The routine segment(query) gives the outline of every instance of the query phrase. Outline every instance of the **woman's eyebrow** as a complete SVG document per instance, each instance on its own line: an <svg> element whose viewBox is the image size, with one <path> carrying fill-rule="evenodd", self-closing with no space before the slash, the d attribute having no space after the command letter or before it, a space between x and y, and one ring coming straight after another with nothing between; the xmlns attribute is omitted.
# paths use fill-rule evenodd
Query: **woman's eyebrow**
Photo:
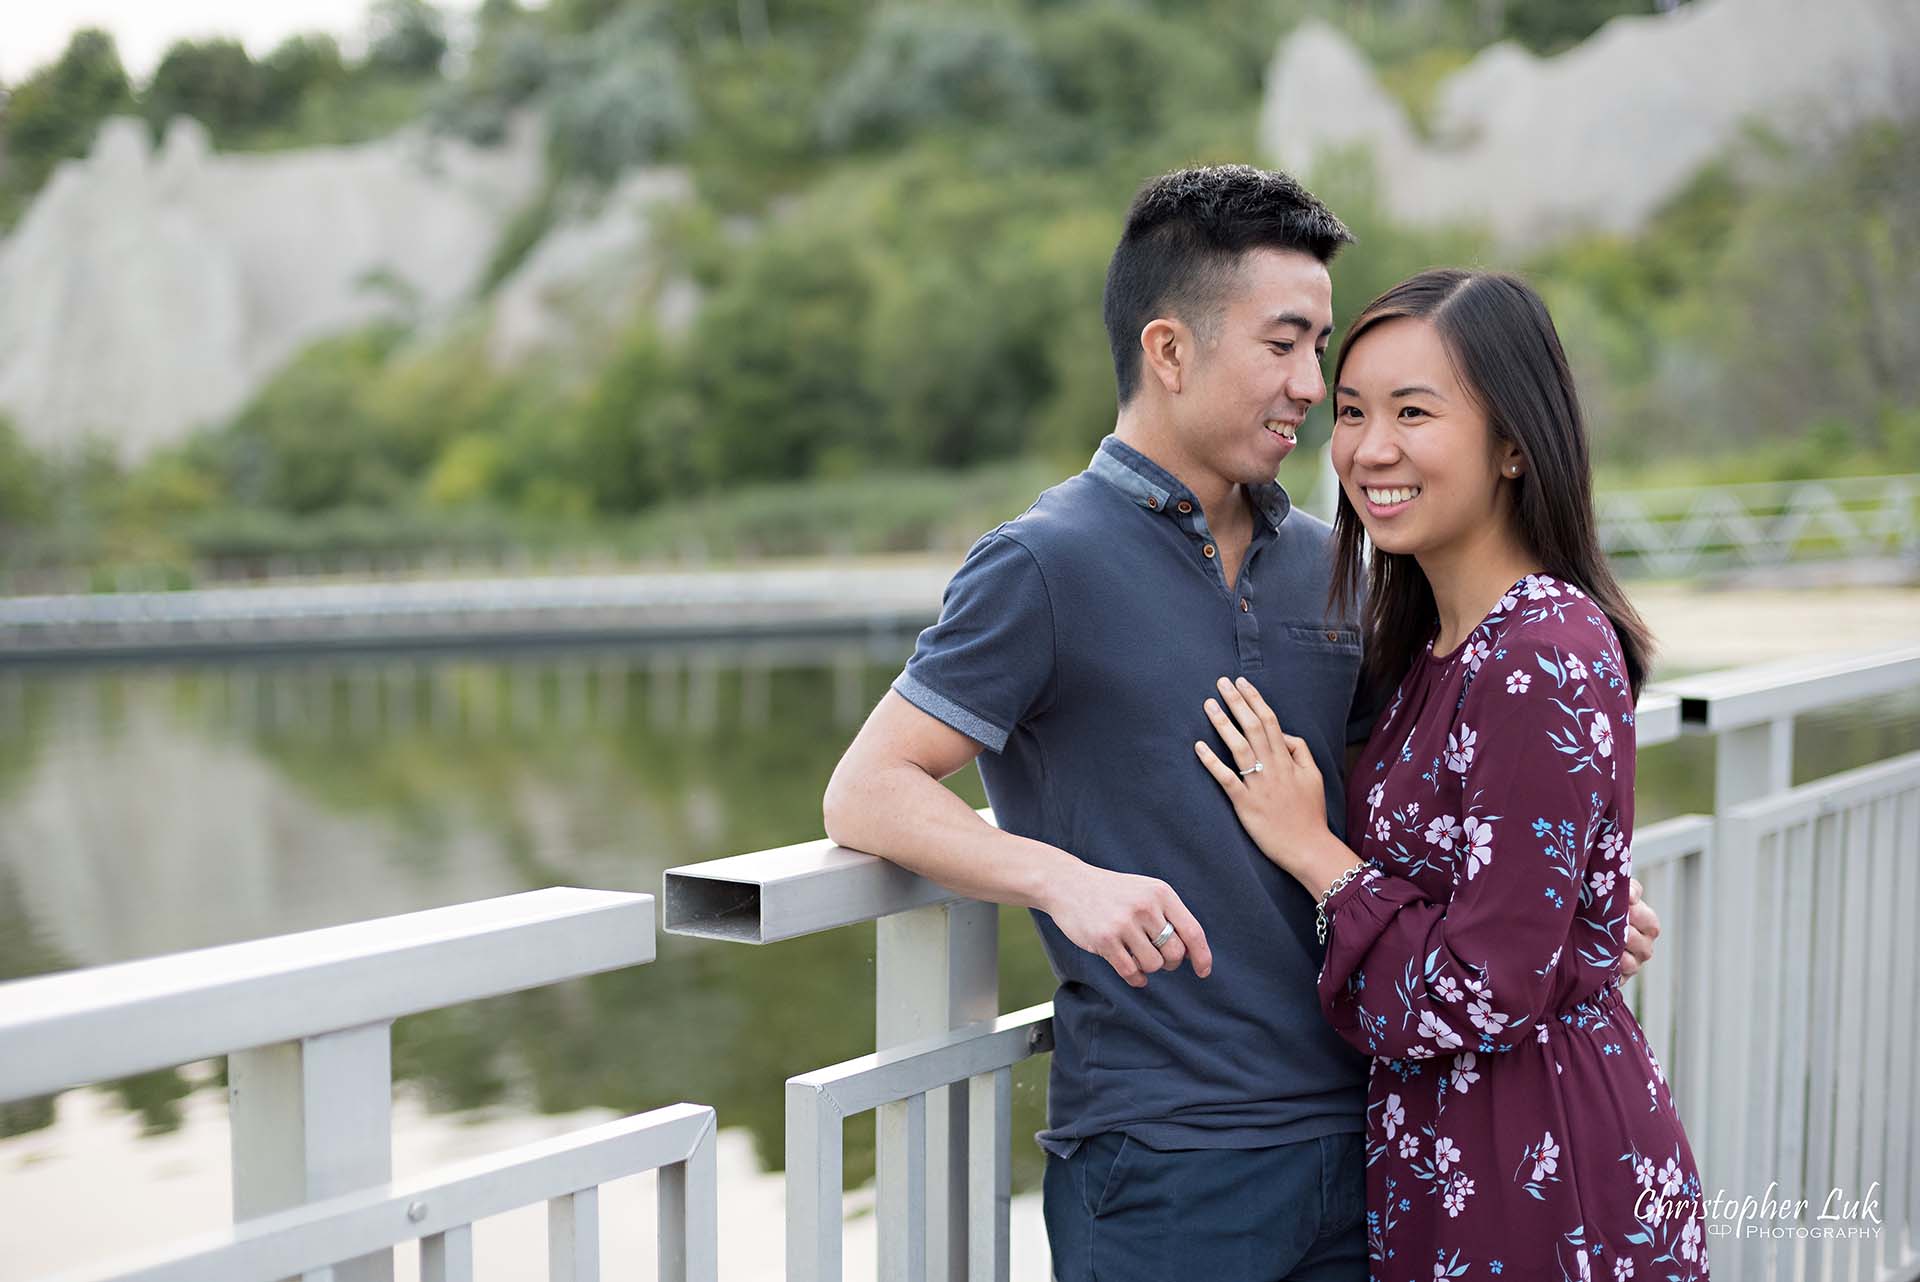
<svg viewBox="0 0 1920 1282"><path fill-rule="evenodd" d="M1442 400L1448 399L1434 388L1424 385L1409 385L1394 390L1390 395L1394 398L1401 398L1413 395L1427 395Z"/></svg>

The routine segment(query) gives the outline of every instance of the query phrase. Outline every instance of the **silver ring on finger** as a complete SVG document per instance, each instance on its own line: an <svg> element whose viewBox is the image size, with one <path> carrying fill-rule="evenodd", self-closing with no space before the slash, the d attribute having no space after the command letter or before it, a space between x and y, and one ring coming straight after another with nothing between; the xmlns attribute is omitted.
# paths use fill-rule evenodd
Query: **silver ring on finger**
<svg viewBox="0 0 1920 1282"><path fill-rule="evenodd" d="M1175 928L1170 921L1165 921L1162 928L1158 934L1154 936L1151 942L1153 947L1158 949L1164 946L1175 934Z"/></svg>
<svg viewBox="0 0 1920 1282"><path fill-rule="evenodd" d="M1256 760L1252 765L1244 769L1239 770L1238 773L1241 777L1262 772L1264 769L1264 763L1260 761Z"/></svg>

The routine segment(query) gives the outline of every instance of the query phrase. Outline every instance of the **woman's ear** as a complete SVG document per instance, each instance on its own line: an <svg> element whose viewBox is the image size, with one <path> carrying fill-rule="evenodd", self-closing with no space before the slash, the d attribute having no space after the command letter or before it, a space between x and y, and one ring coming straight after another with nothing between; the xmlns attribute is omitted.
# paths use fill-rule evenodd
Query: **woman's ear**
<svg viewBox="0 0 1920 1282"><path fill-rule="evenodd" d="M1190 347L1188 342L1189 334L1179 322L1166 318L1156 318L1143 328L1140 338L1145 370L1158 380L1169 394L1178 394L1182 389Z"/></svg>
<svg viewBox="0 0 1920 1282"><path fill-rule="evenodd" d="M1526 462L1517 444L1510 441L1503 443L1499 451L1499 459L1502 476L1507 479L1516 479L1526 472Z"/></svg>

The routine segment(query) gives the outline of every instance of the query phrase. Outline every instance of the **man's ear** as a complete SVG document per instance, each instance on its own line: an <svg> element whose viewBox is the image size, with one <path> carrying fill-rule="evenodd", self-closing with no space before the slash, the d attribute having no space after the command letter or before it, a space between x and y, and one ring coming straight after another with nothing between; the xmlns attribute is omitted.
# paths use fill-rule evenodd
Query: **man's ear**
<svg viewBox="0 0 1920 1282"><path fill-rule="evenodd" d="M1187 375L1193 348L1191 335L1183 323L1163 316L1150 322L1142 330L1140 338L1145 372L1156 379L1169 394L1179 394Z"/></svg>

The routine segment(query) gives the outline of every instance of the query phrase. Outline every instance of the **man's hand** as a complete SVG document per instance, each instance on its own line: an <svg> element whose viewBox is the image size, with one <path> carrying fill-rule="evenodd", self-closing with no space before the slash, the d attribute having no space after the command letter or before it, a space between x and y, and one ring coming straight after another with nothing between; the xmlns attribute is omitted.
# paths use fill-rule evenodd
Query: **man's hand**
<svg viewBox="0 0 1920 1282"><path fill-rule="evenodd" d="M1643 901L1643 888L1637 878L1630 878L1628 927L1626 932L1625 949L1621 956L1621 974L1623 979L1633 977L1654 956L1654 942L1660 934L1659 918L1654 909Z"/></svg>
<svg viewBox="0 0 1920 1282"><path fill-rule="evenodd" d="M1204 979L1211 973L1211 953L1200 925L1168 883L1153 878L1116 872L1076 862L1041 907L1075 946L1104 958L1131 987L1146 987L1150 973L1175 969L1190 958L1197 976ZM1157 948L1152 943L1170 922L1174 934Z"/></svg>

